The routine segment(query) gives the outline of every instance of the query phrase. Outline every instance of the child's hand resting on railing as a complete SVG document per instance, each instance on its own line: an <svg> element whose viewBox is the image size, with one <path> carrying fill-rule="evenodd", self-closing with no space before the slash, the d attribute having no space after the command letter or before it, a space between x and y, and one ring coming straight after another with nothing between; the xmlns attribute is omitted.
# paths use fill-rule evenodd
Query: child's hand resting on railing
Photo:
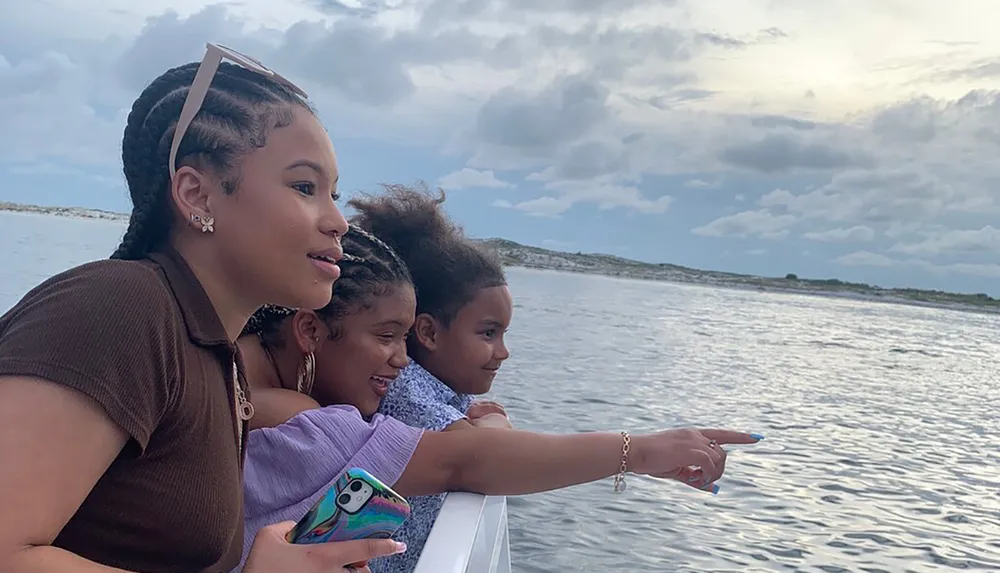
<svg viewBox="0 0 1000 573"><path fill-rule="evenodd" d="M492 400L478 400L473 402L466 413L467 416L470 420L478 418L491 413L498 414L507 418L507 413L502 405Z"/></svg>
<svg viewBox="0 0 1000 573"><path fill-rule="evenodd" d="M513 426L507 417L496 413L489 413L475 419L470 419L470 423L475 427L482 428L513 429Z"/></svg>
<svg viewBox="0 0 1000 573"><path fill-rule="evenodd" d="M513 427L509 419L503 406L496 402L489 400L480 400L473 403L468 410L466 414L471 424L476 427L485 428L489 428L512 429Z"/></svg>

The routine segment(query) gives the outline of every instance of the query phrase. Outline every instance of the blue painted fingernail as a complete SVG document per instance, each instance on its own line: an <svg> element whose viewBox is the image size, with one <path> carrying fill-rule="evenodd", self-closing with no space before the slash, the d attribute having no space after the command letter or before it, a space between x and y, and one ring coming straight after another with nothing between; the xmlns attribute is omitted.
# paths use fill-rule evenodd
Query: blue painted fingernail
<svg viewBox="0 0 1000 573"><path fill-rule="evenodd" d="M758 441L762 441L765 437L761 434L756 433L752 433L751 432L750 437Z"/></svg>
<svg viewBox="0 0 1000 573"><path fill-rule="evenodd" d="M713 484L711 491L711 492L713 495L717 495L720 489L720 486L717 484Z"/></svg>

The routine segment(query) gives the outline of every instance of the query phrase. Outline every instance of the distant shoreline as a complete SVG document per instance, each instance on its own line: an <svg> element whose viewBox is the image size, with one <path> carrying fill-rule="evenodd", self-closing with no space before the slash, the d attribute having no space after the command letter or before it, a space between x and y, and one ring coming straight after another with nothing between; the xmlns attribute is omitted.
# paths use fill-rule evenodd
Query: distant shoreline
<svg viewBox="0 0 1000 573"><path fill-rule="evenodd" d="M102 210L76 207L55 207L32 205L0 201L0 211L48 215L52 215L73 218L109 220L125 222L127 223L129 219L129 214Z"/></svg>
<svg viewBox="0 0 1000 573"><path fill-rule="evenodd" d="M654 264L600 254L568 253L524 245L505 239L482 239L477 241L497 252L507 266L643 280L710 286L778 293L793 293L881 303L889 303L991 314L1000 313L1000 300L984 294L966 294L906 288L886 288L832 279L806 279L790 274L785 277L767 277L702 270L662 263ZM49 207L0 201L0 211L49 215L81 219L105 220L128 223L129 214L76 207Z"/></svg>

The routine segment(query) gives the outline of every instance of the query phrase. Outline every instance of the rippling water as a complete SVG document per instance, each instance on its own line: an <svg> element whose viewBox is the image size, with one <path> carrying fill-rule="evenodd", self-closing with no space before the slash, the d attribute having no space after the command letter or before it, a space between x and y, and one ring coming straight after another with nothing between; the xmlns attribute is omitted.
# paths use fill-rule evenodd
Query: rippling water
<svg viewBox="0 0 1000 573"><path fill-rule="evenodd" d="M680 425L721 426L765 433L765 442L733 450L720 494L715 497L671 483L634 477L626 494L612 495L610 480L551 493L510 499L510 523L516 572L587 571L819 571L910 572L1000 569L1000 386L997 375L999 316L781 294L770 294L512 269L510 279L517 307L509 339L512 355L494 386L518 427L553 432L626 429L636 432ZM76 263L109 255L122 231L121 224L0 213L0 310L8 307L39 280Z"/></svg>

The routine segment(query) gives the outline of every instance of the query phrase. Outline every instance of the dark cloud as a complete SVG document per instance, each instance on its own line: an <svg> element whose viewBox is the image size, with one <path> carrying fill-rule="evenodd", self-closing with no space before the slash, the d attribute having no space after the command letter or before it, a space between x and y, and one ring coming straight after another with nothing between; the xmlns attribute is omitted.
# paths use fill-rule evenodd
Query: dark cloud
<svg viewBox="0 0 1000 573"><path fill-rule="evenodd" d="M848 170L834 175L829 183L817 189L797 195L785 190L776 190L762 197L760 203L763 207L780 208L804 218L822 219L843 223L867 223L873 225L887 225L893 223L924 222L933 220L941 216L950 204L962 200L962 194L952 186L917 166L907 168L872 170Z"/></svg>
<svg viewBox="0 0 1000 573"><path fill-rule="evenodd" d="M208 38L259 58L290 77L303 78L352 100L376 107L398 103L412 95L416 89L409 72L412 66L482 59L492 51L488 41L463 29L442 31L434 34L421 34L415 31L405 31L392 34L370 21L357 18L342 18L331 24L301 21L285 31L272 33L273 43L264 42L265 35L252 37L245 34L243 21L230 15L224 7L215 5L182 20L174 11L150 19L123 57L118 68L122 81L132 89L140 89L166 69L190 61L197 61L204 53L204 41Z"/></svg>
<svg viewBox="0 0 1000 573"><path fill-rule="evenodd" d="M874 133L879 136L892 141L901 142L928 142L936 136L938 114L937 103L931 98L925 96L897 104L884 109L876 114L872 119L871 126Z"/></svg>
<svg viewBox="0 0 1000 573"><path fill-rule="evenodd" d="M863 152L850 153L823 142L808 142L790 134L769 134L755 141L739 143L725 147L720 154L720 159L729 165L770 174L789 172L795 170L832 170L873 165L873 159Z"/></svg>
<svg viewBox="0 0 1000 573"><path fill-rule="evenodd" d="M577 46L580 50L581 54L596 73L606 78L618 78L626 75L631 68L652 61L664 63L690 60L696 48L692 42L690 34L665 26L638 30L626 29L615 26L600 31L594 26L580 32L561 38L562 42L549 45L550 49L562 46Z"/></svg>
<svg viewBox="0 0 1000 573"><path fill-rule="evenodd" d="M641 101L658 109L667 110L689 102L705 100L709 99L718 93L717 91L695 88L680 88L663 94L650 97Z"/></svg>
<svg viewBox="0 0 1000 573"><path fill-rule="evenodd" d="M771 27L760 30L758 33L758 41L763 42L769 40L779 40L789 38L789 35L784 31L776 27Z"/></svg>
<svg viewBox="0 0 1000 573"><path fill-rule="evenodd" d="M397 103L412 95L416 89L406 64L422 55L412 53L404 57L397 47L406 43L407 38L389 38L383 30L368 22L354 19L343 19L332 25L318 23L300 22L286 32L284 42L275 57L275 66L299 77L308 77L325 88L355 101L365 102L376 107Z"/></svg>
<svg viewBox="0 0 1000 573"><path fill-rule="evenodd" d="M747 46L750 42L744 40L729 36L711 32L704 32L697 35L698 39L715 46L726 48L742 48Z"/></svg>
<svg viewBox="0 0 1000 573"><path fill-rule="evenodd" d="M477 133L482 141L490 145L513 148L529 153L542 153L548 156L556 147L575 141L584 135L594 126L607 121L612 116L607 104L609 89L591 76L578 75L561 78L539 94L519 93L511 89L503 90L489 99L479 112L476 124Z"/></svg>
<svg viewBox="0 0 1000 573"><path fill-rule="evenodd" d="M168 69L188 62L200 60L204 54L207 38L246 53L257 53L243 34L241 21L232 17L224 6L214 4L188 17L182 18L175 12L169 11L161 15L148 18L143 28L130 47L121 57L117 72L124 86L132 90L140 90L155 78Z"/></svg>
<svg viewBox="0 0 1000 573"><path fill-rule="evenodd" d="M329 13L351 12L350 17L338 17L333 23L301 21L285 31L272 31L247 37L243 21L229 14L224 6L210 6L183 20L174 11L149 19L121 62L118 73L129 89L139 89L164 70L201 57L206 37L259 56L262 60L294 77L304 78L356 102L375 107L398 104L416 93L411 71L416 66L440 66L464 62L480 68L503 70L523 70L525 63L545 57L575 60L586 63L583 72L605 80L622 80L638 67L654 62L663 63L687 61L705 47L701 35L661 25L634 29L591 22L571 31L545 23L532 24L515 31L491 35L479 34L453 20L436 26L424 18L416 28L390 31L371 19L352 13L385 10L385 2L368 3L354 9L336 0L317 0L313 5ZM451 8L468 10L467 19L477 16L471 12L487 9L528 10L528 4L475 1L457 3ZM590 0L581 10L602 10L611 4ZM548 6L545 10L556 10L559 6Z"/></svg>
<svg viewBox="0 0 1000 573"><path fill-rule="evenodd" d="M366 0L362 2L360 6L349 6L338 0L308 0L307 5L311 6L322 13L331 15L366 19L374 17L392 7L389 3L381 1Z"/></svg>
<svg viewBox="0 0 1000 573"><path fill-rule="evenodd" d="M562 156L558 158L551 172L552 177L563 180L588 180L624 172L629 168L629 161L625 146L618 144L611 144L601 141L585 141L574 145Z"/></svg>
<svg viewBox="0 0 1000 573"><path fill-rule="evenodd" d="M739 49L759 44L768 44L788 38L788 34L776 27L772 27L760 30L755 35L745 38L741 38L714 32L700 32L695 35L696 39L707 44L723 48L732 49Z"/></svg>
<svg viewBox="0 0 1000 573"><path fill-rule="evenodd" d="M879 138L908 153L920 155L923 160L933 164L951 163L953 167L960 165L967 171L976 171L983 167L984 154L976 146L986 145L992 148L1000 144L1000 90L973 90L957 100L944 101L925 96L921 96L879 109L871 116L871 130ZM965 156L960 160L953 161L959 155Z"/></svg>
<svg viewBox="0 0 1000 573"><path fill-rule="evenodd" d="M751 118L750 122L753 127L773 128L784 127L793 129L810 131L816 129L816 123L811 121L799 119L791 117L778 115L764 115Z"/></svg>
<svg viewBox="0 0 1000 573"><path fill-rule="evenodd" d="M994 79L1000 78L1000 60L995 58L977 60L966 65L956 66L950 62L944 63L936 68L939 68L930 74L928 80L939 82L995 80Z"/></svg>

